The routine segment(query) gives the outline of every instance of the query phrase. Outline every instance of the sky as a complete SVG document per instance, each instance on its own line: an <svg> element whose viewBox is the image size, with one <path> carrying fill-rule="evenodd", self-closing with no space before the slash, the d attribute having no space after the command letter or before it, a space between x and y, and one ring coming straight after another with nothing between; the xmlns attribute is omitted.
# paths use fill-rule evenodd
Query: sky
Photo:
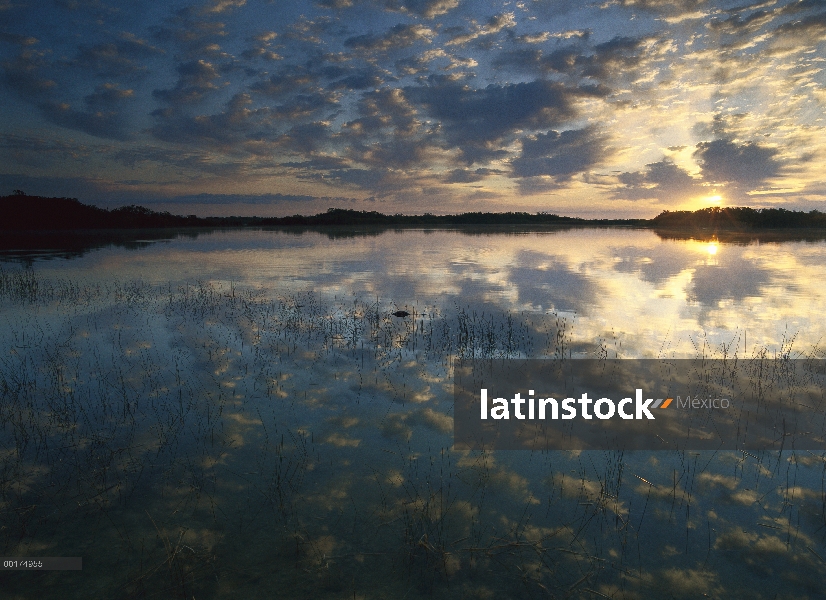
<svg viewBox="0 0 826 600"><path fill-rule="evenodd" d="M589 217L652 217L664 210L693 210L707 206L747 206L826 211L826 0L715 2L699 0L522 0L511 2L464 0L322 0L302 2L235 0L124 2L105 0L0 0L0 191L72 197L104 207L138 204L179 214L284 216L344 208L402 214L522 211Z"/></svg>

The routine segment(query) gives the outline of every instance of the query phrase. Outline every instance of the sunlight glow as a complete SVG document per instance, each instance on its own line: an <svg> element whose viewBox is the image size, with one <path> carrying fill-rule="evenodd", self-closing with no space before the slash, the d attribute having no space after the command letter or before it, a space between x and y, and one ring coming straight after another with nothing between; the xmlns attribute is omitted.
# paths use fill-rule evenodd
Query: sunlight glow
<svg viewBox="0 0 826 600"><path fill-rule="evenodd" d="M684 210L702 210L708 208L720 207L723 206L724 202L722 195L716 193L702 196L694 196L689 202Z"/></svg>

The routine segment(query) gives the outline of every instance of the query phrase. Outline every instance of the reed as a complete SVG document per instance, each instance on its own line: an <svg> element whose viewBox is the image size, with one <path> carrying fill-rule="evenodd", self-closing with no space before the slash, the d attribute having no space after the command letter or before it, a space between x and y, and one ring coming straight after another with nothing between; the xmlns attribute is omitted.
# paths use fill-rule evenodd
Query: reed
<svg viewBox="0 0 826 600"><path fill-rule="evenodd" d="M293 597L383 595L409 598L496 594L527 597L627 597L670 593L662 582L685 580L702 593L719 594L724 579L742 573L732 556L760 571L776 559L798 579L780 582L802 595L826 575L822 532L826 524L826 456L817 452L739 453L459 452L450 441L452 363L455 358L569 358L576 354L605 358L623 355L620 341L609 335L588 346L572 337L573 322L559 315L511 314L488 307L395 302L378 298L321 298L314 294L283 294L203 281L177 287L123 281L102 285L41 279L34 270L0 270L0 304L19 317L4 320L0 358L0 552L8 557L44 551L88 557L88 581L98 581L107 597L221 597L269 586ZM787 361L823 357L816 349L805 356L794 350L794 336L787 337L776 351L757 347L744 356L744 339L717 348L698 337L697 355L751 361L780 374ZM90 588L44 586L36 591L42 597L92 597ZM21 574L3 572L0 584L13 595L32 592ZM67 574L55 574L50 582L67 583Z"/></svg>

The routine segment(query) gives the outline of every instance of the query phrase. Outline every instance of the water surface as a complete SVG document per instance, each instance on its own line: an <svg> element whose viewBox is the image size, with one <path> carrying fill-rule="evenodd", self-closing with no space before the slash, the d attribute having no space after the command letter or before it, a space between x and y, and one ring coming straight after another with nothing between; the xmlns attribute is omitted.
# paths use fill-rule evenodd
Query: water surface
<svg viewBox="0 0 826 600"><path fill-rule="evenodd" d="M10 598L225 598L612 597L816 598L824 596L826 529L823 452L461 452L452 447L452 361L458 357L569 358L822 357L826 243L821 240L666 239L649 230L583 229L548 231L402 231L346 232L220 231L79 250L8 253L2 265L0 348L0 554L7 556L83 556L83 572L1 573L0 582Z"/></svg>

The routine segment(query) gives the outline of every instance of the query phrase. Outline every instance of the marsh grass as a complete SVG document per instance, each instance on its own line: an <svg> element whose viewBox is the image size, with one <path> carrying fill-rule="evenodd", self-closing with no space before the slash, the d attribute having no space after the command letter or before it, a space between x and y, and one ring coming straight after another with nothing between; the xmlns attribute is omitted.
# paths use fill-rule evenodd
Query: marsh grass
<svg viewBox="0 0 826 600"><path fill-rule="evenodd" d="M0 271L0 302L9 315L0 331L0 551L3 555L84 556L83 583L67 587L68 575L55 572L38 597L206 598L267 596L263 590L277 590L282 597L439 597L590 598L722 596L815 595L826 575L826 457L818 452L740 453L458 452L450 442L452 360L459 358L570 358L574 353L606 358L622 353L607 337L590 346L574 340L571 321L557 315L511 314L490 307L393 303L379 298L320 298L313 293L273 295L268 291L202 282L173 287L134 282L91 285L41 279L33 270ZM770 382L796 354L790 337L776 353L760 347L746 356L760 370L755 381ZM13 596L32 592L27 574L2 572L0 583ZM719 349L699 341L697 355L743 359L739 339ZM743 591L725 582L743 582Z"/></svg>

